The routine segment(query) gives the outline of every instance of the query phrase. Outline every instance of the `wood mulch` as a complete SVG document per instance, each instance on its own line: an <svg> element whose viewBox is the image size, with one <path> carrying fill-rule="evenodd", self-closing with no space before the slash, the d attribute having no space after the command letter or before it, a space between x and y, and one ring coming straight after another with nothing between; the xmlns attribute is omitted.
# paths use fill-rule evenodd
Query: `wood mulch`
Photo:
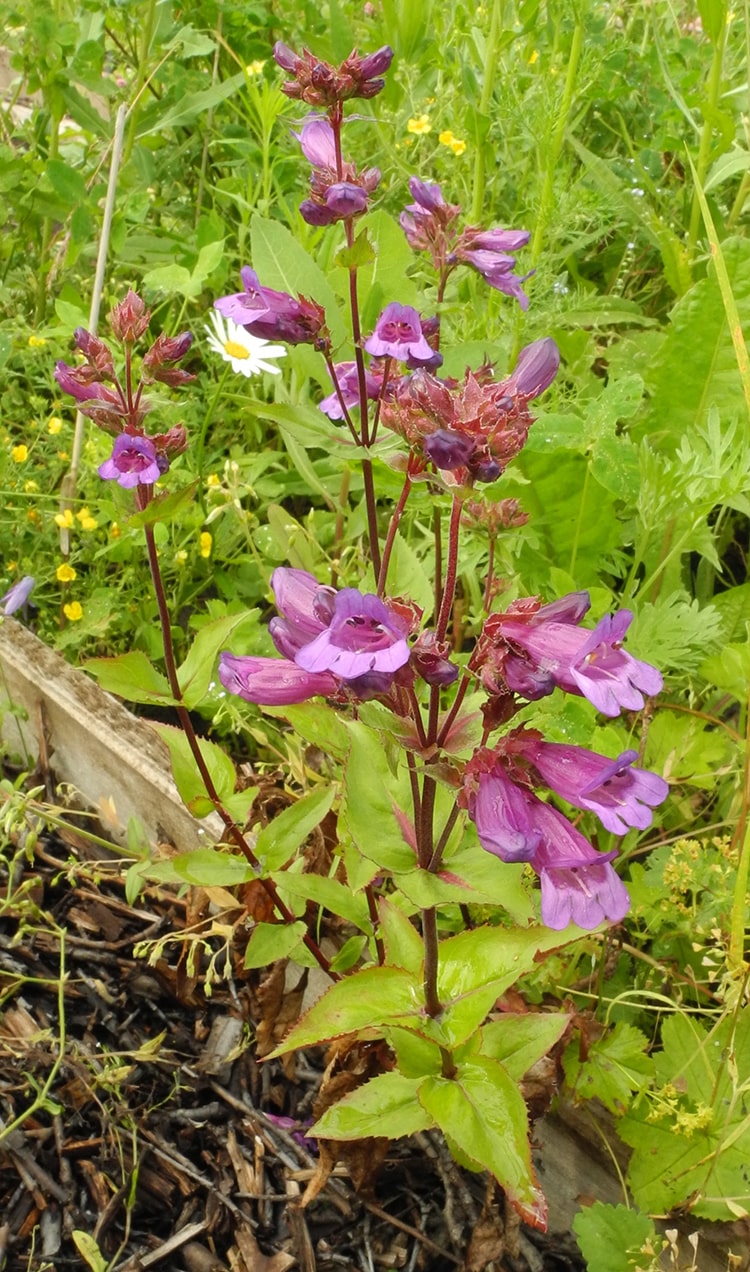
<svg viewBox="0 0 750 1272"><path fill-rule="evenodd" d="M395 1144L375 1139L349 1148L332 1168L303 1133L312 1118L326 1061L322 1051L265 1063L259 1060L298 1012L305 988L281 964L261 973L244 969L232 946L232 922L197 888L181 897L168 888L149 886L132 906L125 901L122 864L72 831L45 835L27 852L17 840L0 850L0 1272L93 1268L97 1272L261 1272L413 1269L515 1272L580 1272L583 1266L573 1238L548 1237L521 1227L491 1180L459 1170L436 1135L424 1134Z"/></svg>

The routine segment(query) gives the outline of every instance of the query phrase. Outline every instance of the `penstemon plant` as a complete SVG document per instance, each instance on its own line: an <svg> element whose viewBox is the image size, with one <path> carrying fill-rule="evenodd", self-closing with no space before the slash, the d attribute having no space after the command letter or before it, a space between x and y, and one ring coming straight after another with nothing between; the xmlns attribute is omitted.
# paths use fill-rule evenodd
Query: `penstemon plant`
<svg viewBox="0 0 750 1272"><path fill-rule="evenodd" d="M125 353L122 374L107 344L79 329L80 366L57 365L57 380L94 422L115 435L113 451L98 473L134 493L136 523L143 527L162 628L166 677L138 653L88 664L107 687L142 702L173 705L183 732L163 727L180 793L198 817L217 810L226 829L220 846L175 858L177 875L196 884L258 882L269 907L250 933L245 966L257 967L282 958L321 966L333 983L270 1054L335 1041L338 1063L361 1052L363 1079L340 1100L322 1092L313 1134L330 1141L403 1135L438 1127L461 1164L492 1173L526 1221L543 1227L546 1207L533 1172L521 1078L562 1037L569 1020L563 1012L516 1014L496 1004L542 955L624 918L630 898L612 863L618 852L597 850L553 801L593 814L614 837L647 828L668 790L662 777L639 768L635 749L613 758L545 737L527 722L530 705L556 692L585 698L606 718L640 710L663 683L658 670L626 653L623 643L632 615L623 609L587 628L588 593L578 591L554 600L523 596L497 611L494 546L498 533L525 521L516 502L485 495L524 446L533 419L528 407L556 378L560 357L553 339L540 339L522 349L511 373L498 380L487 363L457 379L441 376L440 312L453 271L467 267L525 309L528 305L515 259L530 238L526 231L466 225L438 186L413 177L401 227L413 251L429 254L436 273L435 317L393 299L370 331L362 330L360 276L377 250L356 223L367 214L381 173L357 168L345 157L346 101L377 96L393 56L389 48L333 66L279 43L274 56L289 78L282 91L311 109L296 135L313 172L301 217L344 237L337 260L346 269L350 346L335 347L327 311L315 298L271 289L247 266L239 293L215 301L228 329L285 345L311 345L325 362L332 386L319 408L331 423L331 444L362 472L365 529L360 586L336 586L303 569L279 566L270 579L278 613L268 628L279 657L250 656L225 649L241 621L234 615L203 627L181 668L176 666L154 529L181 509L193 490L156 493L188 439L181 426L157 435L145 429L154 383L178 388L193 378L178 366L189 350L190 335L156 338L135 372L134 351L148 330L149 314L133 292L112 312L111 326ZM218 745L197 737L190 714L207 692L218 654L218 677L228 693L287 718L302 738L322 746L340 767L337 782L321 782L254 837L245 832L254 792L236 792L234 766ZM433 512L434 568L428 607L392 591L393 561L414 492ZM489 545L482 614L471 649L465 651L456 609L464 529L479 526ZM326 879L299 871L299 848L336 805L336 865ZM308 900L346 921L360 935L337 950L304 917ZM377 491L384 462L401 477L401 491L392 507ZM528 868L540 879L540 924L521 880Z"/></svg>

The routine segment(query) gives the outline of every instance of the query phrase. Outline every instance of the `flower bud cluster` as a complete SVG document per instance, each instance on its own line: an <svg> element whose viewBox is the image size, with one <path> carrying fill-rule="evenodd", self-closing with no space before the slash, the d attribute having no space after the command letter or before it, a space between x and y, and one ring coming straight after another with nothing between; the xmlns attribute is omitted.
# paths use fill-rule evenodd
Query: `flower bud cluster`
<svg viewBox="0 0 750 1272"><path fill-rule="evenodd" d="M130 290L123 301L112 310L109 319L115 338L125 346L127 379L124 386L118 377L112 352L103 340L82 328L74 332L74 342L85 360L73 367L59 360L54 375L61 389L75 399L81 412L115 437L112 455L99 469L99 475L106 479L114 479L125 488L150 487L168 469L171 458L187 448L187 432L183 425L178 425L163 433L147 436L142 423L153 406L143 395L144 386L158 381L177 388L194 379L192 374L175 365L188 354L193 339L189 332L174 337L158 336L142 358L140 383L135 390L132 384L130 355L134 345L147 332L151 315L141 297Z"/></svg>
<svg viewBox="0 0 750 1272"><path fill-rule="evenodd" d="M273 56L279 66L295 78L282 84L282 92L291 99L303 101L314 107L334 107L351 98L373 98L384 88L383 76L390 66L394 53L388 45L371 54L361 58L355 50L337 67L319 59L305 47L300 56L282 42L277 42L273 50Z"/></svg>

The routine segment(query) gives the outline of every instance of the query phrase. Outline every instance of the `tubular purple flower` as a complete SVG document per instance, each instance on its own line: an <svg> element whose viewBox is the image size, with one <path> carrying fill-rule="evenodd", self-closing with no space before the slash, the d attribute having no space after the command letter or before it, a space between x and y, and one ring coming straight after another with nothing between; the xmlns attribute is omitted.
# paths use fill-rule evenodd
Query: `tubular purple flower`
<svg viewBox="0 0 750 1272"><path fill-rule="evenodd" d="M553 338L548 337L536 341L526 346L520 351L514 370L504 383L508 388L530 400L542 394L550 385L556 376L560 363L560 352Z"/></svg>
<svg viewBox="0 0 750 1272"><path fill-rule="evenodd" d="M410 652L406 639L406 627L375 594L362 594L355 589L347 588L336 593L332 617L329 626L295 655L295 662L308 672L332 671L344 680L351 680L372 672L394 672L408 661Z"/></svg>
<svg viewBox="0 0 750 1272"><path fill-rule="evenodd" d="M529 736L523 739L518 752L529 760L547 786L575 807L594 812L607 830L616 835L624 835L631 828L644 830L652 824L653 809L665 800L670 790L666 781L655 773L632 767L639 757L636 750L627 750L613 760L586 749L574 746L547 742Z"/></svg>
<svg viewBox="0 0 750 1272"><path fill-rule="evenodd" d="M437 468L447 471L451 471L467 465L475 449L474 441L469 437L459 432L449 429L438 429L424 439L423 450L425 455Z"/></svg>
<svg viewBox="0 0 750 1272"><path fill-rule="evenodd" d="M356 362L341 362L334 367L343 399L348 409L359 406L359 383ZM338 394L334 391L319 403L319 409L334 421L344 419L344 414ZM377 400L380 394L381 379L367 370L365 377L367 396L368 400Z"/></svg>
<svg viewBox="0 0 750 1272"><path fill-rule="evenodd" d="M625 610L604 617L593 631L575 628L569 621L541 621L541 609L532 623L520 621L510 616L501 616L498 626L512 651L505 668L509 688L529 696L527 688L522 686L524 677L539 677L540 681L586 698L603 714L614 717L622 710L640 710L644 705L644 695L659 694L663 684L662 675L656 668L631 656L620 646L632 619L632 612ZM538 697L552 689L545 688L532 696ZM512 656L519 649L522 657Z"/></svg>
<svg viewBox="0 0 750 1272"><path fill-rule="evenodd" d="M382 76L390 67L394 56L393 49L387 45L360 59L359 66L359 72L363 80L371 80L376 77Z"/></svg>
<svg viewBox="0 0 750 1272"><path fill-rule="evenodd" d="M69 366L62 361L58 361L54 371L54 377L62 390L75 398L78 402L85 403L93 402L100 403L117 410L120 415L123 410L123 404L120 396L116 391L97 381L87 382L79 377L78 369Z"/></svg>
<svg viewBox="0 0 750 1272"><path fill-rule="evenodd" d="M294 74L302 64L302 59L287 45L281 41L277 41L273 48L272 53L274 59L281 68L286 71Z"/></svg>
<svg viewBox="0 0 750 1272"><path fill-rule="evenodd" d="M303 702L314 696L331 696L337 691L338 683L335 677L328 673L310 674L290 660L248 656L236 656L224 650L220 656L218 670L219 679L226 690L258 705L273 706L290 705Z"/></svg>
<svg viewBox="0 0 750 1272"><path fill-rule="evenodd" d="M393 301L380 314L373 333L367 340L364 347L372 356L379 357L389 356L403 362L410 357L422 363L429 363L435 353L423 335L419 313L412 306L405 306Z"/></svg>
<svg viewBox="0 0 750 1272"><path fill-rule="evenodd" d="M336 169L336 157L335 138L332 126L326 117L311 115L304 122L300 133L292 133L299 140L303 154L312 165L319 168Z"/></svg>
<svg viewBox="0 0 750 1272"><path fill-rule="evenodd" d="M289 344L316 343L327 338L324 311L316 302L261 286L256 273L250 267L242 267L241 276L244 288L243 292L220 298L214 306L223 316L231 319L254 335L267 339L280 339Z"/></svg>
<svg viewBox="0 0 750 1272"><path fill-rule="evenodd" d="M409 190L419 207L429 212L433 212L437 209L448 206L443 196L441 186L436 183L426 183L415 177L410 177L409 182Z"/></svg>
<svg viewBox="0 0 750 1272"><path fill-rule="evenodd" d="M590 931L604 921L619 922L629 909L629 895L610 863L617 853L599 854L575 829L563 815L511 780L497 765L491 772L479 774L477 791L470 801L470 815L475 822L482 847L506 861L528 861L540 877L542 921L553 930L561 930L573 922Z"/></svg>
<svg viewBox="0 0 750 1272"><path fill-rule="evenodd" d="M302 647L308 644L325 629L329 620L332 603L333 590L321 586L314 576L305 571L288 567L279 567L271 575L271 585L280 617L274 617L269 625L269 631L276 647L285 658L293 658Z"/></svg>
<svg viewBox="0 0 750 1272"><path fill-rule="evenodd" d="M514 252L527 245L530 239L530 232L523 230L508 230L497 227L492 229L476 233L472 231L466 231L466 238L471 234L471 249L493 253L501 253Z"/></svg>
<svg viewBox="0 0 750 1272"><path fill-rule="evenodd" d="M7 592L0 598L0 614L8 617L25 606L35 585L35 580L33 576L24 576L9 588Z"/></svg>
<svg viewBox="0 0 750 1272"><path fill-rule="evenodd" d="M528 309L529 301L520 284L533 275L533 270L520 277L514 273L516 262L512 257L481 249L475 250L471 249L456 253L458 257L480 273L485 280L491 287L515 298L523 310Z"/></svg>
<svg viewBox="0 0 750 1272"><path fill-rule="evenodd" d="M112 455L98 469L99 476L107 480L116 480L123 488L130 489L140 485L151 485L156 482L169 465L166 458L160 463L155 446L148 437L123 432L115 440Z"/></svg>

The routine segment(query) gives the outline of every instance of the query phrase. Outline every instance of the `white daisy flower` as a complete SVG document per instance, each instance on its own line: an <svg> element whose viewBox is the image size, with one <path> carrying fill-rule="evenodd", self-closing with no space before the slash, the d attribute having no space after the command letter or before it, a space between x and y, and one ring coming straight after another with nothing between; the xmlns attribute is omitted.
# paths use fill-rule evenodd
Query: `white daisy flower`
<svg viewBox="0 0 750 1272"><path fill-rule="evenodd" d="M204 328L208 334L208 342L211 348L230 364L234 372L249 377L265 372L280 374L280 368L267 360L286 356L286 349L282 346L272 344L265 340L254 336L230 319L222 316L215 310L211 310L210 317L212 327L205 323Z"/></svg>

